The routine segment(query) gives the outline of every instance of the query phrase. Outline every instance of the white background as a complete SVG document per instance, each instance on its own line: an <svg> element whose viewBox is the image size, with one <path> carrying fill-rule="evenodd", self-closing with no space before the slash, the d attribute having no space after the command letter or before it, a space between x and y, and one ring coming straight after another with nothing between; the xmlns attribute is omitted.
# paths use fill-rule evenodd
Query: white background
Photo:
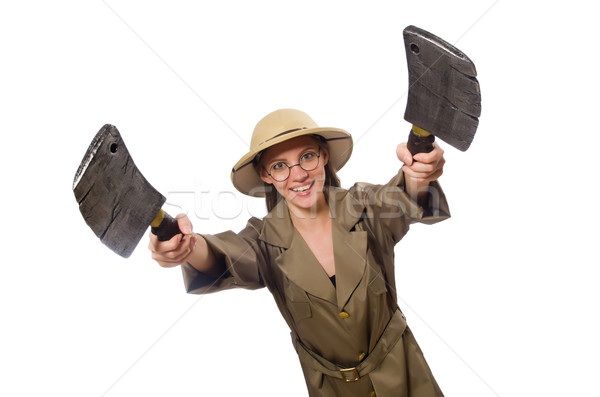
<svg viewBox="0 0 600 397"><path fill-rule="evenodd" d="M356 181L385 182L400 165L393 152L410 128L403 118L408 79L401 30L412 23L444 38L468 54L477 66L484 105L479 129L470 151L463 153L445 145L447 162L442 182L451 205L453 218L435 226L416 225L397 248L397 280L403 309L446 396L596 396L600 349L597 188L598 100L597 13L584 1L297 1L56 1L3 2L0 8L0 116L3 138L0 159L3 216L0 285L0 394L8 396L306 396L304 380L285 325L267 291L231 291L201 297L185 294L179 269L163 269L150 260L146 236L130 259L122 259L102 245L84 223L72 193L72 179L89 142L104 123L116 124L142 173L168 198L170 212L186 211L194 221L195 231L207 233L241 229L250 215L263 215L263 201L233 194L228 172L246 150L253 127L262 116L277 108L290 107L306 111L321 125L345 128L355 136L354 156L340 174L344 187Z"/></svg>

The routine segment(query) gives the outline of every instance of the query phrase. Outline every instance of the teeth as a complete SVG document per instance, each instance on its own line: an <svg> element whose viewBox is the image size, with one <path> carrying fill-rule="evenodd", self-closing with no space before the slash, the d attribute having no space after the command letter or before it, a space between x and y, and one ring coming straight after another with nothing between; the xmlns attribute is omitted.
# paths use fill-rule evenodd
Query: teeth
<svg viewBox="0 0 600 397"><path fill-rule="evenodd" d="M298 192L303 192L309 189L311 185L310 184L302 187L292 189L293 191Z"/></svg>

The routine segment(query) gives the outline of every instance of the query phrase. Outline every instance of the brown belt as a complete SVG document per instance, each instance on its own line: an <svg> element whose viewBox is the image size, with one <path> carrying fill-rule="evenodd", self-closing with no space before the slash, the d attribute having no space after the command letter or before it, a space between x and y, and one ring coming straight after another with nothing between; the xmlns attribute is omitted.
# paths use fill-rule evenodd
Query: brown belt
<svg viewBox="0 0 600 397"><path fill-rule="evenodd" d="M375 347L361 363L355 367L349 368L345 368L331 362L308 348L296 337L295 342L296 349L300 358L301 362L309 365L314 369L328 376L334 377L349 382L359 381L359 379L378 367L397 342L399 341L406 327L406 322L404 316L400 310L396 310L386 327Z"/></svg>

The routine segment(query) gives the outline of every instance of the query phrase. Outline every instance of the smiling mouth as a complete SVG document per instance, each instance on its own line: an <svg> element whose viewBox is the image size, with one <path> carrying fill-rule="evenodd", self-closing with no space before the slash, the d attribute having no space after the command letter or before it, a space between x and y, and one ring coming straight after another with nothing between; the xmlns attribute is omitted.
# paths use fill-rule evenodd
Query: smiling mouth
<svg viewBox="0 0 600 397"><path fill-rule="evenodd" d="M307 185L295 188L292 188L291 190L297 193L302 193L308 190L313 186L314 182L314 181Z"/></svg>

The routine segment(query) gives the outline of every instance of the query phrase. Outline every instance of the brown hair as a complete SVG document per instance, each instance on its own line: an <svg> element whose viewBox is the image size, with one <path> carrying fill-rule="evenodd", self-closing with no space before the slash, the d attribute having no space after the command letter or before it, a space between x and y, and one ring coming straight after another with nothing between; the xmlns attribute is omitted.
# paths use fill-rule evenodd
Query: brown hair
<svg viewBox="0 0 600 397"><path fill-rule="evenodd" d="M282 197L277 191L272 184L264 183L265 199L267 210L269 212L281 201ZM332 186L335 187L340 187L340 181L334 169L330 167L329 161L324 167L325 173L325 178L324 187ZM329 154L327 141L321 135L309 135L317 141L320 148L326 150ZM253 160L253 162L256 172L261 173L261 161L264 151L262 151L257 154Z"/></svg>

